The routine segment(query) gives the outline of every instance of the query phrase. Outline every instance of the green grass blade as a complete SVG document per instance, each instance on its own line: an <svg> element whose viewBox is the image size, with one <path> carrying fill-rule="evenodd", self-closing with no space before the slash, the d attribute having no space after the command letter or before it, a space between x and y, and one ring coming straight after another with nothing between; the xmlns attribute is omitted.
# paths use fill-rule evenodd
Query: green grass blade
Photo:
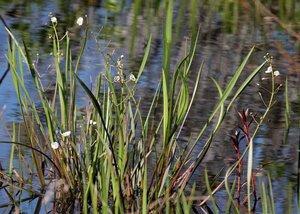
<svg viewBox="0 0 300 214"><path fill-rule="evenodd" d="M228 169L225 175L224 182L227 194L229 198L228 200L230 201L227 203L233 204L235 212L235 213L239 213L239 211L236 205L235 204L235 203L232 192L231 188L229 186L228 179L232 172L230 168L229 171Z"/></svg>
<svg viewBox="0 0 300 214"><path fill-rule="evenodd" d="M215 200L212 194L212 192L209 182L208 173L206 168L204 173L205 179L205 181L207 190L210 196L210 199L213 205L214 211L214 213L219 213L219 209L218 208Z"/></svg>
<svg viewBox="0 0 300 214"><path fill-rule="evenodd" d="M285 83L285 133L284 142L286 143L288 139L288 137L290 126L290 110L291 112L290 107L289 97L288 86L288 78L286 78Z"/></svg>
<svg viewBox="0 0 300 214"><path fill-rule="evenodd" d="M189 113L195 98L195 96L199 86L201 76L203 69L203 62L202 62L199 68L195 83L193 92L191 98L190 102L188 107L184 118L177 134L176 139L178 139L180 135L181 131L182 130L187 118L188 114Z"/></svg>
<svg viewBox="0 0 300 214"><path fill-rule="evenodd" d="M227 112L228 112L230 108L234 102L238 97L244 90L249 84L252 80L261 70L265 65L268 62L266 61L265 61L257 67L246 79L238 89L237 91L231 100L227 107L226 113Z"/></svg>
<svg viewBox="0 0 300 214"><path fill-rule="evenodd" d="M254 50L254 46L250 51L237 70L231 80L223 93L221 98L220 98L212 112L207 121L200 132L195 141L195 144L199 141L203 134L206 129L210 123L217 112L218 112L222 105L224 105L225 100L226 100L232 91L240 75L244 68L250 57L250 56Z"/></svg>
<svg viewBox="0 0 300 214"><path fill-rule="evenodd" d="M152 38L152 34L150 34L147 44L145 52L143 58L141 65L139 69L139 70L136 80L138 82L146 64L150 51L151 44Z"/></svg>
<svg viewBox="0 0 300 214"><path fill-rule="evenodd" d="M93 104L96 109L96 110L100 117L101 121L102 124L107 135L109 141L112 146L112 143L111 137L108 131L106 125L105 127L105 122L101 107L98 101L94 95L89 89L83 81L79 78L77 74L75 74L76 77L78 81L87 94L91 100ZM110 148L113 149L112 147Z"/></svg>
<svg viewBox="0 0 300 214"><path fill-rule="evenodd" d="M231 213L231 208L232 206L231 207L232 203L235 207L236 206L235 203L235 201L232 201L232 197L229 197L226 205L226 210L225 212L226 214L229 213L227 214ZM230 195L230 196L234 195L236 186L236 178L235 178L231 188L231 191L228 193L226 193ZM227 186L226 188L228 188L228 183ZM227 189L226 190L227 192Z"/></svg>
<svg viewBox="0 0 300 214"><path fill-rule="evenodd" d="M262 197L262 213L266 214L269 213L268 210L268 204L266 189L265 184L263 181L261 185L261 189L262 195L261 193Z"/></svg>
<svg viewBox="0 0 300 214"><path fill-rule="evenodd" d="M269 172L267 175L268 178L269 190L270 206L270 213L274 213L274 214L276 213L275 208L274 198L275 199L273 192L272 183L271 178Z"/></svg>
<svg viewBox="0 0 300 214"><path fill-rule="evenodd" d="M108 139L109 143L109 145L113 159L113 164L115 171L115 173L117 180L121 178L119 175L118 167L117 163L118 163L114 153L114 150L112 140L107 128L106 125L102 111L101 107L95 96L93 94L85 84L78 76L78 75L74 73L78 81L87 94L91 100L96 110L100 117L101 123L105 131L107 139ZM119 193L121 206L122 207L124 208L124 202L122 192L121 184L120 179L118 182L119 190L118 195Z"/></svg>
<svg viewBox="0 0 300 214"><path fill-rule="evenodd" d="M165 28L163 36L163 47L164 51L163 58L163 69L165 73L165 77L167 81L168 89L169 91L170 77L170 61L171 55L172 35L172 30L173 24L172 26L173 12L173 0L165 0L165 9L166 17Z"/></svg>
<svg viewBox="0 0 300 214"><path fill-rule="evenodd" d="M165 71L163 71L163 82L162 80L163 86L163 126L164 124L163 128L164 144L164 149L168 142L169 138L170 119L169 118L169 102L168 89L168 85L165 73Z"/></svg>

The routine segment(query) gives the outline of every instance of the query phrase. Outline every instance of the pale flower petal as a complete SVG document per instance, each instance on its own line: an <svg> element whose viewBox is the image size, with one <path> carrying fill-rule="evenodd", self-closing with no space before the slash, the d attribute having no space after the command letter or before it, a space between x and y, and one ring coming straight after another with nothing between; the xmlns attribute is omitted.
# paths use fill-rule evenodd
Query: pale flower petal
<svg viewBox="0 0 300 214"><path fill-rule="evenodd" d="M76 22L77 24L77 25L81 26L83 23L83 18L81 17L79 17Z"/></svg>
<svg viewBox="0 0 300 214"><path fill-rule="evenodd" d="M62 137L67 137L71 135L71 131L67 131L61 134Z"/></svg>
<svg viewBox="0 0 300 214"><path fill-rule="evenodd" d="M280 74L281 73L277 70L275 71L274 72L274 76L279 76Z"/></svg>
<svg viewBox="0 0 300 214"><path fill-rule="evenodd" d="M59 146L58 142L52 142L51 145L52 149L56 150L56 148L57 150Z"/></svg>
<svg viewBox="0 0 300 214"><path fill-rule="evenodd" d="M272 73L273 70L271 64L265 72L266 73Z"/></svg>
<svg viewBox="0 0 300 214"><path fill-rule="evenodd" d="M57 23L57 18L53 16L52 18L51 16L51 22L53 23Z"/></svg>
<svg viewBox="0 0 300 214"><path fill-rule="evenodd" d="M98 123L96 121L90 120L89 124L92 125L96 125Z"/></svg>
<svg viewBox="0 0 300 214"><path fill-rule="evenodd" d="M130 77L129 77L131 81L135 82L136 80L135 76L132 74L130 74Z"/></svg>
<svg viewBox="0 0 300 214"><path fill-rule="evenodd" d="M118 75L114 77L114 82L120 82L120 78L121 80L120 75L119 77Z"/></svg>

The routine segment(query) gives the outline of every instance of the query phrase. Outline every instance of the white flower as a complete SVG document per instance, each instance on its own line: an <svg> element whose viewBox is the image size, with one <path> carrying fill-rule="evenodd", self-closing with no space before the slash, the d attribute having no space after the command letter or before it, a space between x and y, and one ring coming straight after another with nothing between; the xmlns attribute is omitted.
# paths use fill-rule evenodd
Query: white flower
<svg viewBox="0 0 300 214"><path fill-rule="evenodd" d="M51 145L52 149L56 150L56 148L57 150L59 146L58 142L52 142Z"/></svg>
<svg viewBox="0 0 300 214"><path fill-rule="evenodd" d="M279 76L280 74L281 73L277 70L275 71L274 72L274 76Z"/></svg>
<svg viewBox="0 0 300 214"><path fill-rule="evenodd" d="M77 25L81 26L83 23L83 18L81 17L79 17L76 22L77 24Z"/></svg>
<svg viewBox="0 0 300 214"><path fill-rule="evenodd" d="M61 133L62 138L63 137L67 137L71 135L71 131L67 131L63 133Z"/></svg>
<svg viewBox="0 0 300 214"><path fill-rule="evenodd" d="M270 65L265 72L266 73L272 73L272 71L275 77L280 75L280 72L278 70L274 71L273 70L272 65Z"/></svg>
<svg viewBox="0 0 300 214"><path fill-rule="evenodd" d="M114 77L114 82L120 82L120 75L119 77L118 75Z"/></svg>
<svg viewBox="0 0 300 214"><path fill-rule="evenodd" d="M90 120L89 123L91 125L96 125L98 123L96 121Z"/></svg>
<svg viewBox="0 0 300 214"><path fill-rule="evenodd" d="M273 70L271 64L265 72L266 73L272 73Z"/></svg>
<svg viewBox="0 0 300 214"><path fill-rule="evenodd" d="M54 15L52 18L51 16L51 21L53 24L57 23L57 19Z"/></svg>
<svg viewBox="0 0 300 214"><path fill-rule="evenodd" d="M129 79L134 82L136 81L136 79L134 75L132 74L131 73Z"/></svg>

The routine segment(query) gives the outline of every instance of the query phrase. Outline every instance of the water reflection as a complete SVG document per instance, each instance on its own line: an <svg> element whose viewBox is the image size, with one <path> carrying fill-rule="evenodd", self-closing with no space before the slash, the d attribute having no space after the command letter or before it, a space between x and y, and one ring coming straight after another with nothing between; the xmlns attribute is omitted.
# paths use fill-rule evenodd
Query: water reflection
<svg viewBox="0 0 300 214"><path fill-rule="evenodd" d="M234 17L227 19L222 16L222 11L217 10L218 6L208 3L198 5L195 21L200 23L200 36L194 62L192 66L190 86L192 89L199 65L204 62L201 85L180 139L183 145L191 138L195 138L216 103L218 93L210 78L215 78L223 89L229 82L238 66L253 44L257 44L257 48L241 77L245 79L252 69L263 61L263 57L268 51L274 58L274 66L282 73L276 80L276 85L284 84L286 77L289 82L289 97L291 104L291 120L289 134L284 140L285 108L284 86L276 96L277 104L268 116L267 122L262 127L255 141L255 166L258 167L267 162L273 161L266 169L270 171L275 180L274 187L275 194L280 194L282 184L296 186L295 176L297 159L297 146L294 139L299 139L298 122L300 118L299 86L300 68L300 59L297 53L296 41L269 16L264 17L258 14L254 18L252 13L244 10L252 8L243 0L238 19ZM124 54L125 72L137 74L150 32L153 36L150 55L145 70L138 88L137 95L143 99L145 113L149 108L156 88L160 80L163 54L162 34L161 29L163 16L160 3L153 4L148 10L143 3L139 6L142 10L136 10L137 5L128 0L114 5L112 1L91 1L38 1L34 2L24 1L18 1L11 3L4 1L0 1L0 10L2 14L6 14L6 20L18 39L23 39L31 49L31 53L39 57L38 69L43 77L43 81L51 86L54 80L54 67L50 60L51 44L48 35L50 31L49 14L51 13L58 18L58 30L62 37L64 32L68 31L73 41L73 53L75 57L79 52L81 35L83 31L74 24L79 16L87 15L91 31L87 45L87 54L83 57L79 71L80 76L86 83L104 71L104 62L103 55L115 51L114 58ZM228 167L227 160L235 157L229 135L241 124L237 112L248 108L255 113L261 114L265 107L258 93L268 96L257 84L268 88L269 80L262 80L266 75L262 73L257 76L235 104L214 140L201 168L194 176L194 180L199 181L199 186L203 184L203 168L209 168L210 176L216 175L223 166ZM176 0L174 13L176 20L176 35L173 42L172 69L184 58L183 54L190 36L198 27L192 26L190 16L194 13L186 7L181 17L180 12L180 2ZM6 104L7 108L3 118L9 125L13 121L19 121L18 104L10 75L0 87L0 108ZM0 47L0 59L1 67L6 67L6 42L1 42ZM1 162L8 158L10 150L7 146L1 145ZM79 104L83 107L87 102L87 98L81 89L78 96ZM205 139L201 139L195 154L202 148ZM0 139L8 139L8 135L1 131ZM0 38L7 38L6 32L2 30L0 34ZM28 73L27 87L33 87ZM284 210L285 203L281 201L279 206L280 210Z"/></svg>

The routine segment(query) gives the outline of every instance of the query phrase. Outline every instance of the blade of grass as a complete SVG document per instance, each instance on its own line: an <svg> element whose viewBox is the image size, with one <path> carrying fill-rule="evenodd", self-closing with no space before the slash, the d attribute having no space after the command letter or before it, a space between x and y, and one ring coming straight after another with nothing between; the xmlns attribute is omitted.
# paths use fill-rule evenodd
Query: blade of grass
<svg viewBox="0 0 300 214"><path fill-rule="evenodd" d="M141 76L143 71L144 71L145 66L150 52L151 43L152 39L152 34L150 34L147 44L145 52L143 58L142 62L139 69L138 76L137 74L136 82L138 82Z"/></svg>
<svg viewBox="0 0 300 214"><path fill-rule="evenodd" d="M232 91L239 77L251 55L254 50L254 46L250 51L237 70L229 83L225 90L222 94L222 96L217 103L215 107L209 117L207 121L202 128L196 139L190 149L186 157L189 157L193 150L196 145L204 133L208 126L211 122L215 115L224 104L225 101L228 97ZM240 94L242 90L238 90L234 98L237 98L239 94ZM228 111L231 104L229 104L227 108L227 112ZM221 116L224 118L224 115Z"/></svg>
<svg viewBox="0 0 300 214"><path fill-rule="evenodd" d="M169 110L169 104L168 87L167 78L165 73L166 73L165 69L162 74L163 78L162 84L163 88L163 126L164 124L163 129L164 130L163 133L164 139L163 150L165 151L167 144L169 140L169 131L170 127Z"/></svg>
<svg viewBox="0 0 300 214"><path fill-rule="evenodd" d="M78 76L78 75L74 73L78 81L85 91L90 98L96 110L100 117L101 121L101 123L105 131L107 139L108 139L109 145L114 163L112 164L115 170L114 169L117 179L120 179L118 167L117 163L118 163L114 153L113 143L112 142L111 137L106 126L104 118L101 107L98 102L96 98L93 94L85 84ZM119 189L119 193L121 205L121 206L124 210L124 202L123 198L121 185L121 181L118 182Z"/></svg>
<svg viewBox="0 0 300 214"><path fill-rule="evenodd" d="M216 201L213 196L212 193L212 192L209 182L208 173L206 168L204 173L205 177L205 181L207 190L210 196L211 196L210 199L213 205L214 211L214 213L219 213L219 210L217 206Z"/></svg>
<svg viewBox="0 0 300 214"><path fill-rule="evenodd" d="M275 198L273 193L272 184L271 178L269 172L267 175L269 187L269 191L270 205L270 213L276 213L275 208L274 200Z"/></svg>
<svg viewBox="0 0 300 214"><path fill-rule="evenodd" d="M234 199L232 195L235 193L232 192L232 188L229 187L228 179L231 174L232 171L231 170L230 168L229 171L228 169L225 175L224 182L227 194L229 198L228 201L229 201L228 203L232 204L234 208L235 212L235 213L239 213L238 207L236 205Z"/></svg>

